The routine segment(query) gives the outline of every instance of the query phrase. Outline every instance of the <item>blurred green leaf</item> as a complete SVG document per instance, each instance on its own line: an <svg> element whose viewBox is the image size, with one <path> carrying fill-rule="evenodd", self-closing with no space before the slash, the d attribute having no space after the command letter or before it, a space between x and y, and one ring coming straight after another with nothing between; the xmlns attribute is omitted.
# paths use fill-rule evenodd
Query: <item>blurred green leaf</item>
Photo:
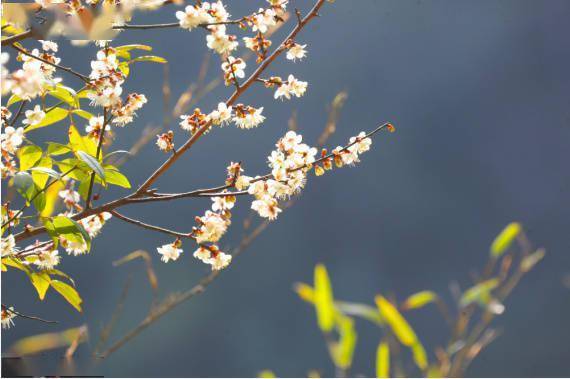
<svg viewBox="0 0 570 379"><path fill-rule="evenodd" d="M334 299L331 285L327 271L324 265L319 264L315 267L314 276L314 291L315 297L314 297L318 323L321 330L325 332L330 332L334 326Z"/></svg>
<svg viewBox="0 0 570 379"><path fill-rule="evenodd" d="M424 306L437 300L438 296L434 292L430 291L421 291L410 296L406 299L402 305L402 309L405 310L420 308Z"/></svg>
<svg viewBox="0 0 570 379"><path fill-rule="evenodd" d="M494 278L482 282L470 288L464 292L460 300L460 305L464 307L474 302L477 302L481 304L486 304L490 299L490 292L496 288L499 283L498 279Z"/></svg>
<svg viewBox="0 0 570 379"><path fill-rule="evenodd" d="M521 262L520 267L523 272L527 272L531 270L534 266L544 258L545 254L545 250L543 249L538 249L538 250L531 254L523 258Z"/></svg>
<svg viewBox="0 0 570 379"><path fill-rule="evenodd" d="M512 244L516 237L518 236L522 229L520 223L513 222L506 226L502 232L496 237L491 246L490 252L492 257L499 257L507 251Z"/></svg>
<svg viewBox="0 0 570 379"><path fill-rule="evenodd" d="M376 378L387 378L391 375L389 373L390 367L390 352L388 343L383 339L378 346L376 354Z"/></svg>
<svg viewBox="0 0 570 379"><path fill-rule="evenodd" d="M335 314L335 321L339 336L339 341L333 344L331 354L336 367L346 370L351 367L357 340L357 334L354 325L353 319L338 312Z"/></svg>
<svg viewBox="0 0 570 379"><path fill-rule="evenodd" d="M382 296L378 294L375 299L378 308L381 314L401 343L406 346L412 346L417 340L417 336L411 327L395 306Z"/></svg>

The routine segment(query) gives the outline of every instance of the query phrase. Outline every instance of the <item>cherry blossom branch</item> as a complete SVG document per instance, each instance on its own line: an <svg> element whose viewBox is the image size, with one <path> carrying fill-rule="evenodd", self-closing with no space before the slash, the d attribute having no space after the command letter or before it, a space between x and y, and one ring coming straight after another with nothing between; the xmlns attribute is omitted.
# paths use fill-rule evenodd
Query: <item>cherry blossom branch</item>
<svg viewBox="0 0 570 379"><path fill-rule="evenodd" d="M316 17L325 0L318 0L313 7L301 22L300 21L275 51L261 63L251 76L234 92L226 102L227 106L233 105L238 98L249 88L264 71L282 52L286 50L286 46L287 42L293 40L296 36L312 18ZM194 144L211 126L211 120L199 129L169 158L142 184L136 192L136 196L140 196L165 172L169 169L171 165L179 159L185 152L191 148Z"/></svg>
<svg viewBox="0 0 570 379"><path fill-rule="evenodd" d="M183 193L173 194L157 194L146 190L145 193L149 197L143 197L135 192L130 195L112 201L98 207L86 209L70 218L75 220L79 220L88 216L105 212L109 212L125 205L137 203L165 201L189 197L208 197L236 195L246 195L242 192L227 193L219 192L233 187L233 183L207 189L201 189ZM18 241L46 232L45 226L34 228L29 228L15 235L15 240ZM371 137L380 131L390 126L391 123L385 122L370 132L366 134L363 138ZM312 164L317 164L334 156L334 152L315 160ZM252 183L262 180L266 180L272 178L272 174L267 174L251 180ZM347 150L359 140L355 141L346 145L341 151ZM292 172L308 167L308 165L302 165L290 170Z"/></svg>
<svg viewBox="0 0 570 379"><path fill-rule="evenodd" d="M130 218L119 213L113 210L114 211L110 211L111 214L121 220L138 226L150 230L157 231L162 233L167 234L180 238L189 238L194 239L191 233L183 233L174 231L164 228L144 223L141 221Z"/></svg>
<svg viewBox="0 0 570 379"><path fill-rule="evenodd" d="M11 45L11 47L23 54L56 68L57 69L64 71L77 77L86 83L90 83L90 79L89 77L78 72L68 67L65 67L48 61L40 57L34 55L30 53L16 45Z"/></svg>
<svg viewBox="0 0 570 379"><path fill-rule="evenodd" d="M9 124L10 126L14 126L18 119L21 115L24 109L28 102L27 100L22 100L17 112L10 122Z"/></svg>
<svg viewBox="0 0 570 379"><path fill-rule="evenodd" d="M173 23L149 24L142 24L136 25L130 24L114 25L111 29L118 30L138 30L161 29L181 27L179 22L171 22ZM225 21L220 21L208 23L202 23L197 25L197 27L204 28L208 28L209 26L224 25L238 25L246 21L247 19L266 12L263 10L241 18L240 19Z"/></svg>

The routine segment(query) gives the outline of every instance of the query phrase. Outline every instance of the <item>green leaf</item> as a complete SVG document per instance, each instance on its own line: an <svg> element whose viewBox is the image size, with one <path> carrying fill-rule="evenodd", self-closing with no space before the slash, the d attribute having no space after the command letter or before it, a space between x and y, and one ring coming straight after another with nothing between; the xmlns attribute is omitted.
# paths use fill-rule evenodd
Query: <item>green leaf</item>
<svg viewBox="0 0 570 379"><path fill-rule="evenodd" d="M47 112L44 118L39 124L31 125L24 130L27 132L33 130L51 125L60 121L64 119L68 116L69 112L67 109L57 107Z"/></svg>
<svg viewBox="0 0 570 379"><path fill-rule="evenodd" d="M48 91L47 94L48 94L62 101L75 108L80 106L79 99L75 90L72 89L61 84L57 84L55 88Z"/></svg>
<svg viewBox="0 0 570 379"><path fill-rule="evenodd" d="M90 167L103 182L105 182L105 171L97 160L86 152L79 150L77 153L78 157Z"/></svg>
<svg viewBox="0 0 570 379"><path fill-rule="evenodd" d="M67 240L81 244L85 243L89 251L91 244L91 238L82 226L74 220L65 216L56 216L45 221L44 225L48 233L52 238L55 241L59 240L59 236L63 236Z"/></svg>
<svg viewBox="0 0 570 379"><path fill-rule="evenodd" d="M82 311L81 306L82 300L78 292L73 287L66 283L56 280L52 280L51 283L52 288L62 295L67 302L80 312Z"/></svg>
<svg viewBox="0 0 570 379"><path fill-rule="evenodd" d="M438 298L437 294L431 291L421 291L410 296L406 299L402 305L402 309L407 310L413 309L420 308L424 306L437 300Z"/></svg>
<svg viewBox="0 0 570 379"><path fill-rule="evenodd" d="M38 146L32 145L28 145L19 149L17 154L19 159L20 165L20 171L24 171L34 166L40 159L42 155L42 149Z"/></svg>
<svg viewBox="0 0 570 379"><path fill-rule="evenodd" d="M321 330L325 332L330 332L334 326L334 316L335 312L334 307L334 299L331 285L327 271L324 265L319 264L315 267L314 276L315 306L317 315L318 323Z"/></svg>
<svg viewBox="0 0 570 379"><path fill-rule="evenodd" d="M14 94L14 95L11 96L6 104L6 107L10 107L12 105L23 100L23 99L18 96Z"/></svg>
<svg viewBox="0 0 570 379"><path fill-rule="evenodd" d="M48 145L47 151L48 155L57 156L72 152L72 149L67 145L62 144L53 142L49 142Z"/></svg>
<svg viewBox="0 0 570 379"><path fill-rule="evenodd" d="M127 177L114 168L108 168L106 166L104 170L106 182L109 184L116 185L125 188L131 188L131 185Z"/></svg>
<svg viewBox="0 0 570 379"><path fill-rule="evenodd" d="M19 172L14 175L13 181L14 187L15 185L17 191L29 202L35 193L34 190L35 187L32 176L27 172Z"/></svg>
<svg viewBox="0 0 570 379"><path fill-rule="evenodd" d="M526 272L530 271L534 266L544 258L545 254L545 250L543 249L539 249L533 253L523 258L520 264L521 271Z"/></svg>
<svg viewBox="0 0 570 379"><path fill-rule="evenodd" d="M460 300L460 305L464 307L474 302L477 302L481 304L486 304L490 299L490 295L491 291L497 287L499 283L498 279L493 278L482 282L472 287L465 291Z"/></svg>
<svg viewBox="0 0 570 379"><path fill-rule="evenodd" d="M118 151L114 151L107 154L103 157L103 161L107 160L108 159L113 156L120 154L132 155L130 151L124 150L116 150Z"/></svg>
<svg viewBox="0 0 570 379"><path fill-rule="evenodd" d="M9 257L2 257L1 260L2 264L7 266L16 268L22 271L23 271L29 275L32 271L18 259L17 258Z"/></svg>
<svg viewBox="0 0 570 379"><path fill-rule="evenodd" d="M411 327L395 306L382 296L378 294L375 299L378 309L400 342L406 346L411 346L417 342L417 336Z"/></svg>
<svg viewBox="0 0 570 379"><path fill-rule="evenodd" d="M390 377L389 373L390 367L390 352L388 343L383 339L378 346L376 353L376 378L386 378Z"/></svg>
<svg viewBox="0 0 570 379"><path fill-rule="evenodd" d="M130 73L130 69L129 64L128 62L121 62L118 67L121 72L127 77L128 77Z"/></svg>
<svg viewBox="0 0 570 379"><path fill-rule="evenodd" d="M522 229L520 223L513 222L506 226L502 232L496 237L491 246L490 252L492 257L499 257L507 251L512 244L516 237L518 236Z"/></svg>
<svg viewBox="0 0 570 379"><path fill-rule="evenodd" d="M38 293L40 300L44 300L46 293L50 286L50 280L51 282L50 276L43 272L32 272L28 275L34 287Z"/></svg>
<svg viewBox="0 0 570 379"><path fill-rule="evenodd" d="M72 113L77 115L88 121L93 117L95 116L89 112L86 111L81 109L74 109L72 112Z"/></svg>
<svg viewBox="0 0 570 379"><path fill-rule="evenodd" d="M92 156L96 156L97 152L97 145L93 140L86 136L82 136L74 125L71 125L68 131L69 143L70 146L74 152L83 151Z"/></svg>
<svg viewBox="0 0 570 379"><path fill-rule="evenodd" d="M52 164L53 166L51 157L44 157L35 165L37 166L30 169L35 185L42 189L46 184L49 176L54 177L54 173L56 179L59 179L59 174L52 169L51 170Z"/></svg>
<svg viewBox="0 0 570 379"><path fill-rule="evenodd" d="M131 44L127 45L123 45L115 48L116 51L126 51L137 50L152 51L152 47L147 45L139 44Z"/></svg>
<svg viewBox="0 0 570 379"><path fill-rule="evenodd" d="M137 57L132 60L134 62L152 62L159 63L163 64L168 62L167 61L165 58L157 56L148 55L146 56L141 56Z"/></svg>

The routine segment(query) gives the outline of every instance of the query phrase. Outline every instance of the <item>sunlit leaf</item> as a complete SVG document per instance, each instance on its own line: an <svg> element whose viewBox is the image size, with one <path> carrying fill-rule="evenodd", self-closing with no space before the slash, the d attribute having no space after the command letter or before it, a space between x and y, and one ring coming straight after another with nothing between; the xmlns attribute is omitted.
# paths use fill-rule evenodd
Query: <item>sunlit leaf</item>
<svg viewBox="0 0 570 379"><path fill-rule="evenodd" d="M20 148L17 154L19 159L20 165L20 171L24 171L34 166L40 159L42 155L42 149L38 146L32 145L28 145Z"/></svg>
<svg viewBox="0 0 570 379"><path fill-rule="evenodd" d="M33 285L37 292L41 301L45 298L46 293L50 286L51 279L46 273L42 272L32 272L28 275Z"/></svg>
<svg viewBox="0 0 570 379"><path fill-rule="evenodd" d="M78 107L80 106L78 97L76 91L59 83L52 89L47 92L50 95L66 103L72 107Z"/></svg>
<svg viewBox="0 0 570 379"><path fill-rule="evenodd" d="M48 233L55 242L60 235L61 236L70 241L82 244L85 243L88 249L90 248L91 240L90 236L80 224L71 218L64 216L56 216L45 221L44 224Z"/></svg>
<svg viewBox="0 0 570 379"><path fill-rule="evenodd" d="M72 149L67 145L62 144L53 142L49 142L48 145L47 151L48 155L56 156L61 155L72 152Z"/></svg>
<svg viewBox="0 0 570 379"><path fill-rule="evenodd" d="M6 107L9 107L14 104L23 100L23 99L18 96L14 94L9 98L9 99L7 103L6 102Z"/></svg>
<svg viewBox="0 0 570 379"><path fill-rule="evenodd" d="M490 254L494 257L498 257L505 253L509 248L512 244L516 237L518 236L522 229L520 223L513 222L506 226L502 232L496 237L491 246Z"/></svg>
<svg viewBox="0 0 570 379"><path fill-rule="evenodd" d="M106 183L116 185L125 188L131 188L131 185L127 177L118 171L118 169L114 168L107 168L106 166L104 170L105 174Z"/></svg>
<svg viewBox="0 0 570 379"><path fill-rule="evenodd" d="M390 370L390 353L389 346L387 342L383 340L378 346L376 353L376 378L388 378Z"/></svg>
<svg viewBox="0 0 570 379"><path fill-rule="evenodd" d="M67 302L80 312L82 311L81 306L82 300L75 288L66 283L56 280L51 280L51 287L63 296Z"/></svg>
<svg viewBox="0 0 570 379"><path fill-rule="evenodd" d="M83 151L94 157L97 151L97 145L93 140L86 136L82 136L78 131L74 125L71 125L69 129L68 134L71 149L75 152Z"/></svg>
<svg viewBox="0 0 570 379"><path fill-rule="evenodd" d="M335 305L338 310L347 315L359 317L381 326L385 324L385 323L378 309L366 304L357 303L341 301L336 301Z"/></svg>
<svg viewBox="0 0 570 379"><path fill-rule="evenodd" d="M88 121L93 117L94 117L94 115L82 109L74 109L72 112L72 113L77 115Z"/></svg>
<svg viewBox="0 0 570 379"><path fill-rule="evenodd" d="M330 332L334 326L334 299L331 285L327 271L324 265L319 264L315 267L314 276L315 306L317 315L318 323L321 330L325 332Z"/></svg>
<svg viewBox="0 0 570 379"><path fill-rule="evenodd" d="M157 56L148 55L146 56L140 56L133 59L132 61L137 62L152 62L159 63L163 64L168 62L167 61L165 58Z"/></svg>
<svg viewBox="0 0 570 379"><path fill-rule="evenodd" d="M31 167L30 171L35 184L40 188L44 188L50 176L58 180L60 177L59 173L52 169L52 159L49 157L42 157L35 167Z"/></svg>
<svg viewBox="0 0 570 379"><path fill-rule="evenodd" d="M26 132L51 125L60 121L68 117L69 113L68 109L57 107L50 110L52 111L46 112L44 119L40 123L28 126L25 130Z"/></svg>
<svg viewBox="0 0 570 379"><path fill-rule="evenodd" d="M106 179L105 176L105 172L103 168L97 160L86 152L80 150L76 152L79 158L89 166L104 183Z"/></svg>
<svg viewBox="0 0 570 379"><path fill-rule="evenodd" d="M3 265L16 268L24 272L29 274L31 271L27 266L22 263L19 259L11 257L2 257L1 260Z"/></svg>

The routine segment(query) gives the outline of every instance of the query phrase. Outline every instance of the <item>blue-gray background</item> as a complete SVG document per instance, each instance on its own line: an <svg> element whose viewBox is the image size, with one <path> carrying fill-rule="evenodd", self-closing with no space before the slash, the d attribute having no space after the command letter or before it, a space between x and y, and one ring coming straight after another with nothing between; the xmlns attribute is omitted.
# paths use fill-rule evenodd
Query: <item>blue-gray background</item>
<svg viewBox="0 0 570 379"><path fill-rule="evenodd" d="M156 184L164 191L179 191L220 184L228 161L242 160L248 174L265 173L265 160L275 141L284 134L290 113L297 109L300 130L308 142L315 142L326 120L325 106L340 89L350 93L331 145L342 144L347 138L389 119L398 127L396 134L380 134L358 167L341 169L310 182L295 206L287 211L201 296L177 308L93 370L80 358L77 372L117 376L251 376L266 367L283 376L302 376L313 367L331 376L333 372L311 308L292 292L293 282L310 281L315 263L327 264L337 298L372 303L375 293L394 294L400 299L420 289L433 289L451 301L447 285L456 278L463 289L470 285L470 273L484 264L492 238L511 220L523 222L533 243L546 247L547 257L522 283L506 304L506 314L496 321L504 334L479 356L469 373L473 376L569 376L570 294L562 283L570 269L568 142L570 135L570 90L569 1L555 1L370 1L338 1L324 6L321 18L310 24L297 40L308 45L309 56L300 63L279 60L271 67L270 74L292 74L311 83L305 98L282 102L273 100L266 88L252 88L242 99L245 103L265 107L266 122L259 129L243 131L231 127L208 134ZM2 334L2 352L19 337L88 323L94 344L101 325L108 321L129 272L135 275L126 308L111 341L143 319L152 296L140 261L114 269L110 262L138 248L151 252L163 294L188 288L209 270L189 256L194 247L187 243L182 259L172 264L160 263L154 247L169 242L162 235L147 232L115 220L105 228L89 256L65 258L61 268L75 278L84 300L84 314L78 314L51 292L43 303L36 301L32 286L16 273L3 275L3 303L13 304L22 311L61 321L56 327L19 319L16 327ZM176 99L197 74L205 49L204 32L172 30L126 32L118 42L144 42L170 61L172 96ZM133 125L119 131L115 148L129 148L145 125L162 120L162 66L142 63L134 68L128 90L145 93L150 100ZM188 230L210 201L189 199L172 203L126 208L123 213L180 230ZM435 310L429 308L410 314L410 320L426 346L444 345L448 331ZM353 374L373 375L374 349L381 334L361 320ZM151 144L123 168L134 183L139 184L165 157ZM85 48L73 55L63 46L65 63L87 73L95 48ZM236 209L233 227L221 244L225 247L235 246L241 238L241 221L247 213L247 201ZM236 17L262 5L262 1L227 2ZM231 90L220 87L198 104L204 110L210 109ZM172 8L155 15L136 18L141 22L168 22L174 19ZM38 357L35 362L53 374L59 354ZM219 74L217 58L213 57L210 76ZM311 2L293 1L291 5L307 10ZM272 39L276 42L289 30L288 25ZM173 122L178 144L184 135ZM87 348L81 347L79 357L88 356ZM116 190L106 199L124 193Z"/></svg>

